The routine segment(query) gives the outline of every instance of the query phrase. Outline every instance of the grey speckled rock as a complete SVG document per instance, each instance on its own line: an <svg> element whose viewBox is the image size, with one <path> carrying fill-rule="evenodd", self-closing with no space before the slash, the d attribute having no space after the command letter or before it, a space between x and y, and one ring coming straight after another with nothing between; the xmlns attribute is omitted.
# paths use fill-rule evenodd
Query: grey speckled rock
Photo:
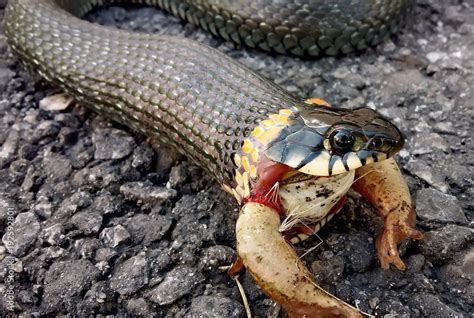
<svg viewBox="0 0 474 318"><path fill-rule="evenodd" d="M451 257L465 246L474 240L474 230L469 228L453 225L448 225L437 231L432 231L425 233L423 239L418 242L420 249L425 256L433 262L438 264L447 262Z"/></svg>
<svg viewBox="0 0 474 318"><path fill-rule="evenodd" d="M18 208L15 202L8 197L3 193L0 193L0 224L4 224L9 216L15 217L18 213Z"/></svg>
<svg viewBox="0 0 474 318"><path fill-rule="evenodd" d="M70 222L75 226L85 235L89 235L97 233L100 229L102 225L103 218L101 214L95 212L90 210L86 210L78 213L73 216Z"/></svg>
<svg viewBox="0 0 474 318"><path fill-rule="evenodd" d="M188 312L185 317L190 318L207 317L211 318L230 317L244 317L244 310L243 306L239 303L231 299L225 297L219 296L214 297L212 296L200 296L193 299L191 306Z"/></svg>
<svg viewBox="0 0 474 318"><path fill-rule="evenodd" d="M186 173L185 169L183 165L173 166L170 172L169 183L172 189L180 186L186 179Z"/></svg>
<svg viewBox="0 0 474 318"><path fill-rule="evenodd" d="M471 248L465 251L460 252L454 257L453 261L447 264L440 269L437 276L439 280L443 282L450 290L457 290L456 294L451 297L451 301L456 303L462 307L465 307L467 312L469 309L468 304L474 304L474 248L471 244Z"/></svg>
<svg viewBox="0 0 474 318"><path fill-rule="evenodd" d="M200 264L203 269L211 270L216 269L220 266L226 266L231 264L235 261L236 257L236 252L232 248L225 246L218 245L216 246L212 246L205 249L202 256L199 260Z"/></svg>
<svg viewBox="0 0 474 318"><path fill-rule="evenodd" d="M4 92L7 87L9 83L16 74L8 68L0 67L0 92ZM3 1L0 1L0 5L1 7L1 2Z"/></svg>
<svg viewBox="0 0 474 318"><path fill-rule="evenodd" d="M467 224L468 222L461 207L457 198L453 196L446 194L431 188L420 189L416 194L416 200L417 214L422 220L437 222L450 222L462 224Z"/></svg>
<svg viewBox="0 0 474 318"><path fill-rule="evenodd" d="M13 232L9 231L7 227L5 234L2 238L2 242L10 253L16 256L23 256L28 250L35 242L40 231L40 224L35 214L31 212L25 212L17 215L14 222L13 228Z"/></svg>
<svg viewBox="0 0 474 318"><path fill-rule="evenodd" d="M54 94L56 95L49 96L45 98L40 101L39 106L42 109L46 111L57 112L66 110L73 102L74 100L73 98L65 94Z"/></svg>
<svg viewBox="0 0 474 318"><path fill-rule="evenodd" d="M98 276L98 271L88 260L73 260L75 261L54 262L46 273L42 305L43 313L63 312L66 310L74 310L78 301L81 297L81 293L89 288L91 284Z"/></svg>
<svg viewBox="0 0 474 318"><path fill-rule="evenodd" d="M150 307L149 303L144 299L142 298L134 298L129 300L128 301L126 305L126 306L129 313L130 314L134 316L147 317L157 317L157 313L153 311Z"/></svg>
<svg viewBox="0 0 474 318"><path fill-rule="evenodd" d="M363 272L373 264L375 260L374 253L374 242L373 238L369 233L362 231L341 235L332 235L327 238L326 242L337 255L341 255L345 260L344 262L348 269L358 272Z"/></svg>
<svg viewBox="0 0 474 318"><path fill-rule="evenodd" d="M442 302L437 296L429 294L424 293L420 293L411 297L409 300L410 305L420 310L424 317L443 318L459 318L464 317L459 313L458 313Z"/></svg>
<svg viewBox="0 0 474 318"><path fill-rule="evenodd" d="M162 187L158 187L142 182L131 182L124 184L120 187L120 191L127 199L132 200L139 201L140 203L144 203L156 205L159 205L170 199L174 198L177 194L176 190Z"/></svg>
<svg viewBox="0 0 474 318"><path fill-rule="evenodd" d="M161 239L170 229L172 224L172 220L168 217L160 215L153 215L137 214L131 218L127 224L125 225L131 236L133 241L144 246L148 246L152 243Z"/></svg>
<svg viewBox="0 0 474 318"><path fill-rule="evenodd" d="M146 256L144 252L143 252L129 259L119 265L113 274L110 280L110 286L113 290L122 295L129 295L133 294L139 290L143 287L148 283L148 265Z"/></svg>
<svg viewBox="0 0 474 318"><path fill-rule="evenodd" d="M95 151L94 155L95 159L104 160L108 160L121 159L127 156L132 152L136 145L133 137L123 131L116 129L105 128L103 129L96 129L93 135L92 140L95 146Z"/></svg>
<svg viewBox="0 0 474 318"><path fill-rule="evenodd" d="M43 166L44 172L48 177L49 180L54 181L62 181L67 179L67 177L71 174L72 170L72 166L71 161L67 158L61 155L53 153L48 153L43 161Z"/></svg>
<svg viewBox="0 0 474 318"><path fill-rule="evenodd" d="M121 225L119 225L112 227L103 229L101 233L100 234L100 239L107 245L111 247L116 247L126 242L130 239L130 235L128 231Z"/></svg>
<svg viewBox="0 0 474 318"><path fill-rule="evenodd" d="M65 238L64 233L63 235L64 230L63 226L60 224L55 224L51 226L50 226L43 230L43 234L44 240L50 244L50 245L55 246L59 245L63 242Z"/></svg>
<svg viewBox="0 0 474 318"><path fill-rule="evenodd" d="M163 281L157 286L147 293L147 298L154 303L161 305L171 304L178 299L189 293L199 284L204 280L204 276L195 269L187 266L178 266L168 273L166 275Z"/></svg>
<svg viewBox="0 0 474 318"><path fill-rule="evenodd" d="M327 259L314 261L311 265L311 269L315 276L317 281L320 282L331 283L336 282L341 280L345 265L344 258L341 256L334 256L333 258Z"/></svg>
<svg viewBox="0 0 474 318"><path fill-rule="evenodd" d="M107 283L103 281L98 281L100 282L93 283L89 290L85 294L83 302L77 304L78 311L78 316L98 316L95 314L103 308L100 307L106 307L108 303L109 303L115 299L115 293L109 288Z"/></svg>
<svg viewBox="0 0 474 318"><path fill-rule="evenodd" d="M38 142L44 139L51 138L51 139L55 137L59 132L61 127L60 126L57 122L51 120L48 120L41 122L36 128L32 136L32 138L34 142ZM46 142L48 141L44 141L42 142Z"/></svg>
<svg viewBox="0 0 474 318"><path fill-rule="evenodd" d="M449 188L448 184L445 182L446 176L441 175L439 171L434 170L432 166L428 163L418 159L411 159L404 167L413 174L420 178L440 191L446 193Z"/></svg>
<svg viewBox="0 0 474 318"><path fill-rule="evenodd" d="M151 165L154 155L153 151L149 145L145 142L143 142L140 146L136 147L133 153L132 166L136 168L138 168L149 169Z"/></svg>
<svg viewBox="0 0 474 318"><path fill-rule="evenodd" d="M10 129L6 138L3 142L3 144L0 150L0 167L2 167L13 160L18 146L19 134L19 132L15 129Z"/></svg>

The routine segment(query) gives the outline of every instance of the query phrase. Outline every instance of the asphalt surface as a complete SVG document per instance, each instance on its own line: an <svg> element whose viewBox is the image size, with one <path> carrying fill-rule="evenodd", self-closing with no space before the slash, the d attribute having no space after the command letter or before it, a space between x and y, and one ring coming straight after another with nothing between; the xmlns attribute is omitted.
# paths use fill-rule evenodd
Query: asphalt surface
<svg viewBox="0 0 474 318"><path fill-rule="evenodd" d="M59 92L24 70L7 47L5 36L0 34L0 233L0 309L1 315L45 316L67 314L72 317L91 315L99 316L214 317L245 317L236 283L217 267L230 264L235 258L235 222L239 207L200 168L165 147L153 149L144 138L76 104L58 106L43 98ZM87 16L88 20L142 32L153 32L187 37L213 46L273 80L286 89L302 97L321 97L338 107L370 106L392 119L406 135L406 146L397 157L417 204L418 227L426 233L423 241L403 243L400 250L408 265L405 272L381 269L375 255L374 240L383 223L365 201L352 192L342 214L336 217L316 236L298 247L300 253L319 245L303 258L324 288L366 312L383 317L470 317L474 311L473 147L474 73L474 3L470 1L441 1L419 0L410 24L402 33L374 49L343 57L304 61L295 57L273 56L225 42L153 8L128 8L112 7L95 11ZM255 317L281 317L285 313L261 292L247 274L242 280ZM0 9L0 33L3 33L3 9ZM13 220L14 237L7 226ZM13 308L8 301L10 294L14 300Z"/></svg>

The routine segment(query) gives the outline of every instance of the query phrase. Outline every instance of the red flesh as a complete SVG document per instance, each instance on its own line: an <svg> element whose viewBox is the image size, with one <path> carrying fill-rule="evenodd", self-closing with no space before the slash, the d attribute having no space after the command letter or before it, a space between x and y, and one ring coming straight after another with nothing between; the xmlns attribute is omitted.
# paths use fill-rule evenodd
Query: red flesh
<svg viewBox="0 0 474 318"><path fill-rule="evenodd" d="M243 204L250 202L259 203L269 207L281 214L282 208L278 195L276 202L271 202L269 193L273 186L283 178L286 174L294 169L286 165L272 161L264 156L258 163L257 167L258 179L257 183L252 188L250 196L243 199Z"/></svg>

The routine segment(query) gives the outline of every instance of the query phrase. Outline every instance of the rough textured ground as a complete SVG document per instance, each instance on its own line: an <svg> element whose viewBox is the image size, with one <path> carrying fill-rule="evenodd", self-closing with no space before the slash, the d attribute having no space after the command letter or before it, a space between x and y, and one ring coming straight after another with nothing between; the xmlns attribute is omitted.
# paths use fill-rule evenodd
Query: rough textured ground
<svg viewBox="0 0 474 318"><path fill-rule="evenodd" d="M7 246L9 238L5 235L0 248L0 316L11 314L4 296L14 277L15 313L36 316L67 314L71 316L100 315L123 316L127 314L162 317L243 317L244 313L236 284L217 267L231 263L235 257L234 225L238 208L201 169L164 148L153 151L145 139L77 105L58 111L39 101L57 91L25 72L7 48L4 35L0 35L0 235L6 234L9 213L15 217L15 246ZM326 289L371 314L387 317L469 317L474 311L473 184L474 24L474 3L470 0L446 1L418 0L413 25L375 50L342 58L326 58L316 61L303 61L293 57L272 56L226 43L154 9L113 7L91 13L87 19L124 28L185 36L212 45L302 97L324 97L335 106L350 107L369 105L393 119L406 134L407 144L397 159L402 167L417 203L418 227L426 232L423 241L404 244L401 249L408 265L407 272L381 270L374 254L374 239L382 224L367 203L353 193L343 211L318 236L298 248L302 251L318 244L304 259ZM263 295L248 276L243 276L243 282L255 316L282 316L279 307Z"/></svg>

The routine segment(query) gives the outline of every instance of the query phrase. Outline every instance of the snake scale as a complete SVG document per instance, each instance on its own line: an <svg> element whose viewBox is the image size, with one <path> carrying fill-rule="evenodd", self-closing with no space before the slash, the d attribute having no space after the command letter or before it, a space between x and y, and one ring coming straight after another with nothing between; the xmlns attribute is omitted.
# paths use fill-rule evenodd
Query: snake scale
<svg viewBox="0 0 474 318"><path fill-rule="evenodd" d="M359 182L374 189L373 201L378 209L394 215L389 221L379 256L385 269L391 262L401 269L405 266L396 253L391 252L402 239L408 236L419 238L421 234L412 230L414 219L409 193L394 162L387 160L403 146L403 137L396 127L369 107L350 110L329 108L327 103L317 98L303 101L219 51L189 39L125 31L90 23L80 18L96 6L127 3L155 5L216 35L235 42L274 53L304 56L334 55L362 49L379 43L387 36L398 31L411 7L410 0L256 0L130 0L9 0L6 12L6 32L10 46L23 63L88 107L149 137L152 143L166 143L191 158L213 176L244 206L241 219L260 219L265 226L279 223L279 218L269 223L267 209L281 211L282 205L289 211L309 200L300 193L300 185L316 186L313 177L319 178L318 186L328 197L311 207L318 207L321 213L312 215L311 222L321 226L341 208L344 195L353 182L356 169L381 161L390 163L379 167L388 174ZM268 228L268 238L275 234L275 245L254 245L259 240L247 225L238 226L239 254L244 255L244 264L265 291L290 311L317 316L327 311L329 316L345 316L358 317L359 313L307 282L306 270L295 272L291 264L297 260L294 252L283 251L286 245L277 229ZM267 267L260 269L264 254L268 259L281 257L288 278L280 277L280 281L293 282L286 285L274 280L275 275L264 276ZM285 178L290 179L281 189L281 195L288 207L276 197L269 201L268 193ZM297 281L305 295L290 296ZM392 232L392 223L403 225L403 231ZM398 203L396 208L390 207L394 200ZM252 266L252 257L260 260ZM387 196L386 188L395 189Z"/></svg>

